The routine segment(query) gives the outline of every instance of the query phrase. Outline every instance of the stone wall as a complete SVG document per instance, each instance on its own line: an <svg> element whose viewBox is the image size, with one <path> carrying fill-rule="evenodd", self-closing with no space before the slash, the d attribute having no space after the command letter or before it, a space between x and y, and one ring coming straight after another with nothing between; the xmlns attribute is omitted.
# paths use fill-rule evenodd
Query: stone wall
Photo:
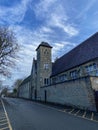
<svg viewBox="0 0 98 130"><path fill-rule="evenodd" d="M91 80L92 88L96 91L98 91L98 77L91 77L90 80Z"/></svg>
<svg viewBox="0 0 98 130"><path fill-rule="evenodd" d="M40 99L41 101L45 101L45 100L49 102L57 103L62 104L74 106L85 109L87 109L91 110L96 111L96 106L95 101L94 92L92 85L96 84L97 83L92 81L95 81L89 77L82 77L84 78L75 79L77 80L72 80L61 83L60 83L53 85L41 88L40 95Z"/></svg>
<svg viewBox="0 0 98 130"><path fill-rule="evenodd" d="M28 82L20 86L19 91L19 97L24 98L30 99L30 82Z"/></svg>

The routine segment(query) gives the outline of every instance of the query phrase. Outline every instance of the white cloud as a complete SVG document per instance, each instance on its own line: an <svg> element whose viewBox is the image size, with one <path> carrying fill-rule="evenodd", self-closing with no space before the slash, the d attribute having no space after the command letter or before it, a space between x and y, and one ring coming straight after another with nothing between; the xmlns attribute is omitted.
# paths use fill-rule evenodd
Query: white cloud
<svg viewBox="0 0 98 130"><path fill-rule="evenodd" d="M78 35L79 31L77 28L76 28L71 24L70 23L68 16L66 15L66 11L64 7L60 2L59 0L53 0L55 1L49 0L50 1L45 0L43 1L42 1L38 4L33 9L37 18L40 19L44 20L45 26L46 26L51 29L52 28L54 27L59 28L62 30L71 37L71 36L75 36Z"/></svg>
<svg viewBox="0 0 98 130"><path fill-rule="evenodd" d="M20 3L14 6L10 7L0 6L0 21L3 22L1 21L6 22L8 22L10 24L14 24L15 22L19 22L18 23L22 21L25 15L28 5L28 3L32 0L22 0Z"/></svg>
<svg viewBox="0 0 98 130"><path fill-rule="evenodd" d="M65 16L65 17L61 15L60 17L58 14L52 14L51 16L51 20L49 24L50 26L54 27L55 26L60 28L66 33L70 36L73 36L78 35L79 31L77 29L67 22L67 16Z"/></svg>
<svg viewBox="0 0 98 130"><path fill-rule="evenodd" d="M97 1L95 0L91 0L90 2L88 1L85 7L84 5L82 11L81 10L79 14L76 18L84 17L82 16L85 15L95 3Z"/></svg>
<svg viewBox="0 0 98 130"><path fill-rule="evenodd" d="M0 8L0 21L6 21L10 23L11 25L10 27L15 33L21 48L18 54L21 57L15 61L17 64L15 68L11 70L13 75L15 76L10 79L11 80L15 80L15 79L24 77L30 74L32 63L33 57L36 57L36 52L35 50L40 43L40 42L45 41L52 45L53 47L53 61L58 55L60 50L60 55L64 54L63 53L63 50L66 45L66 47L72 44L70 42L66 42L66 40L62 42L62 38L60 43L58 42L56 42L50 37L56 34L56 30L53 27L61 29L66 35L67 33L69 37L74 36L78 34L78 29L76 29L71 23L70 25L69 19L63 6L59 1L60 0L40 0L40 4L36 4L35 8L33 9L35 13L37 19L39 20L39 19L43 21L44 20L43 24L39 27L34 30L29 30L31 29L26 28L26 26L12 25L16 22L20 22L23 20L28 7L28 5L31 0L22 0L19 4L15 6L10 8L8 6L7 8L3 7ZM12 81L10 81L10 84L12 84Z"/></svg>
<svg viewBox="0 0 98 130"><path fill-rule="evenodd" d="M53 30L51 28L44 26L40 29L40 32L47 33L53 33Z"/></svg>
<svg viewBox="0 0 98 130"><path fill-rule="evenodd" d="M49 8L51 8L51 6L55 4L55 2L59 1L57 0L40 0L40 2L39 3L35 5L35 9L34 7L32 7L35 12L36 16L40 18L42 17L46 17L47 15L45 14L49 13ZM32 4L32 6L33 6L33 5Z"/></svg>
<svg viewBox="0 0 98 130"><path fill-rule="evenodd" d="M52 52L53 56L52 54L53 60L54 61L56 57L59 57L66 53L70 50L74 48L76 45L75 43L64 41L59 42L61 43L53 43L53 47Z"/></svg>

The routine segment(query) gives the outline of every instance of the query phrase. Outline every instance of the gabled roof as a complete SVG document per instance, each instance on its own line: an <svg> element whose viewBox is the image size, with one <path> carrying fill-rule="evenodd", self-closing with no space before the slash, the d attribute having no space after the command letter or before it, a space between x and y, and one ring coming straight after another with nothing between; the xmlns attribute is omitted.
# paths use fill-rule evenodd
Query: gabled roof
<svg viewBox="0 0 98 130"><path fill-rule="evenodd" d="M36 52L40 46L44 46L50 48L52 48L52 46L51 46L46 42L41 42L41 44L37 47Z"/></svg>
<svg viewBox="0 0 98 130"><path fill-rule="evenodd" d="M68 70L75 67L87 62L93 59L98 58L98 32L96 33L86 40L76 47L66 54L64 55L60 58L56 60L57 61L53 64L52 71L52 75L50 76L54 76L58 74Z"/></svg>
<svg viewBox="0 0 98 130"><path fill-rule="evenodd" d="M32 67L31 71L31 75L35 69L35 73L37 70L37 59L36 61L34 57L33 59Z"/></svg>
<svg viewBox="0 0 98 130"><path fill-rule="evenodd" d="M30 81L31 77L31 75L29 76L23 80L21 84L20 85L20 86Z"/></svg>

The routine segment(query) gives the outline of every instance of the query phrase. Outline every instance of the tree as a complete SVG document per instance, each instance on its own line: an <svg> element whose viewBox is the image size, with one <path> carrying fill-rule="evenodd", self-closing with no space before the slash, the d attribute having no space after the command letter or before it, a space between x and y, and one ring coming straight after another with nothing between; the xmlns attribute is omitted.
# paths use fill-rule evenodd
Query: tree
<svg viewBox="0 0 98 130"><path fill-rule="evenodd" d="M4 87L1 92L1 95L3 95L7 96L8 91L8 87Z"/></svg>
<svg viewBox="0 0 98 130"><path fill-rule="evenodd" d="M11 31L8 27L0 27L0 74L4 74L2 75L7 76L10 74L10 70L9 72L8 67L11 67L15 64L13 59L17 58L16 57L16 53L19 47L17 43L16 38L13 32L12 33L12 29Z"/></svg>
<svg viewBox="0 0 98 130"><path fill-rule="evenodd" d="M15 95L16 96L18 96L19 87L23 80L24 79L18 79L14 82L13 87L14 87L13 92Z"/></svg>
<svg viewBox="0 0 98 130"><path fill-rule="evenodd" d="M17 89L18 89L18 88L22 82L24 80L22 79L18 79L14 82L13 87Z"/></svg>
<svg viewBox="0 0 98 130"><path fill-rule="evenodd" d="M2 81L0 81L0 92L2 89Z"/></svg>

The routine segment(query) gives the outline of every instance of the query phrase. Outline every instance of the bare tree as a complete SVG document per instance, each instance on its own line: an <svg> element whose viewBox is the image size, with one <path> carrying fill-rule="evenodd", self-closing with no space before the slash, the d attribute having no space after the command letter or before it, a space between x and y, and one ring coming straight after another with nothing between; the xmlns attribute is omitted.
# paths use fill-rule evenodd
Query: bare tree
<svg viewBox="0 0 98 130"><path fill-rule="evenodd" d="M0 81L0 92L2 89L2 81Z"/></svg>
<svg viewBox="0 0 98 130"><path fill-rule="evenodd" d="M9 72L8 68L13 66L14 65L14 61L13 59L17 56L15 55L19 47L18 46L14 33L7 27L0 27L0 74L4 74L2 75L7 76L10 74L10 70Z"/></svg>

